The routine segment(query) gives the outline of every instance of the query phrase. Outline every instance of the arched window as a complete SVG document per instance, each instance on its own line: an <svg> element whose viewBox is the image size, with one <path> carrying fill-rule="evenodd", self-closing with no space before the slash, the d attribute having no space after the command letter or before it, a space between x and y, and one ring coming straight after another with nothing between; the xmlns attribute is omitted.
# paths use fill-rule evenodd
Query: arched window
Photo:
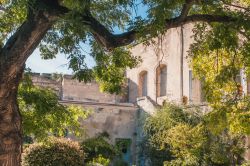
<svg viewBox="0 0 250 166"><path fill-rule="evenodd" d="M138 87L139 92L138 93L139 97L146 96L147 96L147 71L142 71L141 73L140 71L139 78L139 89Z"/></svg>
<svg viewBox="0 0 250 166"><path fill-rule="evenodd" d="M167 92L166 94L167 90L167 66L163 64L162 64L158 66L156 70L156 91L157 97L164 96L166 96Z"/></svg>

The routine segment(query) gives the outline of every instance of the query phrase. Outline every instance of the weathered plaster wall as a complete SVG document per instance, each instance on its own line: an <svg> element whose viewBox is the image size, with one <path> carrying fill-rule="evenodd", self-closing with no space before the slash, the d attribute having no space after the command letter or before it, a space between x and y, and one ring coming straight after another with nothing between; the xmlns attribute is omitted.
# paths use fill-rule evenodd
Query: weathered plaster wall
<svg viewBox="0 0 250 166"><path fill-rule="evenodd" d="M114 142L116 137L117 138L129 138L133 139L133 137L135 133L136 110L134 109L125 109L118 106L114 107L98 108L95 108L95 113L88 118L88 119L83 122L83 124L86 128L89 137L92 137L100 133L105 132L110 133L108 134L112 136L111 138L112 142Z"/></svg>
<svg viewBox="0 0 250 166"><path fill-rule="evenodd" d="M136 155L136 134L137 136L136 130L137 112L137 108L130 106L131 107L115 106L99 107L97 104L97 106L94 110L95 112L88 119L84 120L82 124L86 129L87 134L89 137L93 137L99 134L100 133L106 132L109 134L110 138L112 144L115 144L117 138L126 139L130 139L132 143L130 147L131 152L129 157L135 165Z"/></svg>
<svg viewBox="0 0 250 166"><path fill-rule="evenodd" d="M136 140L137 132L136 134L138 108L132 104L126 103L120 104L116 104L93 102L86 102L66 101L61 101L61 103L70 105L72 104L81 106L92 111L91 115L86 119L81 122L83 127L86 132L86 137L89 138L97 136L100 134L105 132L109 134L110 142L115 145L117 139L130 139L132 144L131 143L130 150L131 152L129 157L131 160L131 162L135 164L136 160ZM73 135L70 137L74 139Z"/></svg>

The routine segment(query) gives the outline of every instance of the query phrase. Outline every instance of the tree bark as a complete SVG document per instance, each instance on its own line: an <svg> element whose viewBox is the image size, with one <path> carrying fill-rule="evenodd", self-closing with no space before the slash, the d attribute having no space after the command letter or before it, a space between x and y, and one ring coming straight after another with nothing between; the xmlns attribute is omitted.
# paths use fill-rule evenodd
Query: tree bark
<svg viewBox="0 0 250 166"><path fill-rule="evenodd" d="M21 156L22 135L21 128L21 118L17 102L17 90L20 79L22 75L23 69L21 69L10 81L6 82L6 77L0 77L0 132L0 165L3 166L20 166ZM1 75L3 71L1 69ZM9 89L9 92L5 91ZM4 93L1 92L6 92Z"/></svg>
<svg viewBox="0 0 250 166"><path fill-rule="evenodd" d="M43 38L44 36L54 23L59 17L60 13L58 9L54 10L50 9L39 9L40 3L48 3L51 5L52 0L42 1L38 0L36 5L37 6L30 10L28 14L27 19L18 29L8 40L4 47L0 51L0 166L21 166L22 133L21 124L22 123L17 101L18 86L20 82L23 73L26 60L31 55Z"/></svg>

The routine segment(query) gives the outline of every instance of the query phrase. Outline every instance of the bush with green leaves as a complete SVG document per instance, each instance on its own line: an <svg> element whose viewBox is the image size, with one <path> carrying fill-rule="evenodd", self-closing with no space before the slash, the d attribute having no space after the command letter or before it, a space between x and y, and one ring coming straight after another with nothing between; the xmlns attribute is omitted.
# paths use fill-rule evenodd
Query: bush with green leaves
<svg viewBox="0 0 250 166"><path fill-rule="evenodd" d="M97 159L99 156L103 156L101 157L109 160L112 161L115 157L119 155L119 152L117 148L109 143L108 141L108 137L106 136L101 135L93 138L90 138L85 140L81 143L81 147L84 151L86 155L85 160L86 163L89 162L93 161L93 159Z"/></svg>
<svg viewBox="0 0 250 166"><path fill-rule="evenodd" d="M109 166L111 161L110 160L105 158L101 155L100 155L97 157L92 159L94 160L90 161L85 165L88 166Z"/></svg>
<svg viewBox="0 0 250 166"><path fill-rule="evenodd" d="M239 134L233 134L226 128L220 133L215 135L206 125L206 120L208 115L202 115L198 109L184 109L181 107L168 103L161 109L157 111L154 115L147 118L144 126L146 137L152 150L164 152L166 150L166 159L164 165L182 165L187 166L198 165L233 165L242 164L243 160L242 157L245 151L244 144L244 136ZM147 156L150 158L151 162L154 161L154 156ZM163 165L162 163L161 163L157 165Z"/></svg>
<svg viewBox="0 0 250 166"><path fill-rule="evenodd" d="M78 143L73 141L62 138L51 138L46 141L47 142L41 143L36 143L32 144L26 148L25 148L24 152L22 156L22 166L82 166L83 164L84 158L84 154L80 147Z"/></svg>

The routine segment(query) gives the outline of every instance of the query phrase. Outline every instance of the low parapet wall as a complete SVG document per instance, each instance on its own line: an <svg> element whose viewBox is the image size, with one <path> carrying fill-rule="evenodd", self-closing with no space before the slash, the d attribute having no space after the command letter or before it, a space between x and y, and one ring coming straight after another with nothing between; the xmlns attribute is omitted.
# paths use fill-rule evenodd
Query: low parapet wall
<svg viewBox="0 0 250 166"><path fill-rule="evenodd" d="M80 82L78 80L74 79L72 75L51 74L47 73L31 73L31 77L34 84L35 85L43 87L47 87L53 89L61 100L83 101L105 102L109 102L116 103L121 101L122 97L118 95L111 94L105 93L100 92L99 86L97 82L96 81L92 81L88 83Z"/></svg>

